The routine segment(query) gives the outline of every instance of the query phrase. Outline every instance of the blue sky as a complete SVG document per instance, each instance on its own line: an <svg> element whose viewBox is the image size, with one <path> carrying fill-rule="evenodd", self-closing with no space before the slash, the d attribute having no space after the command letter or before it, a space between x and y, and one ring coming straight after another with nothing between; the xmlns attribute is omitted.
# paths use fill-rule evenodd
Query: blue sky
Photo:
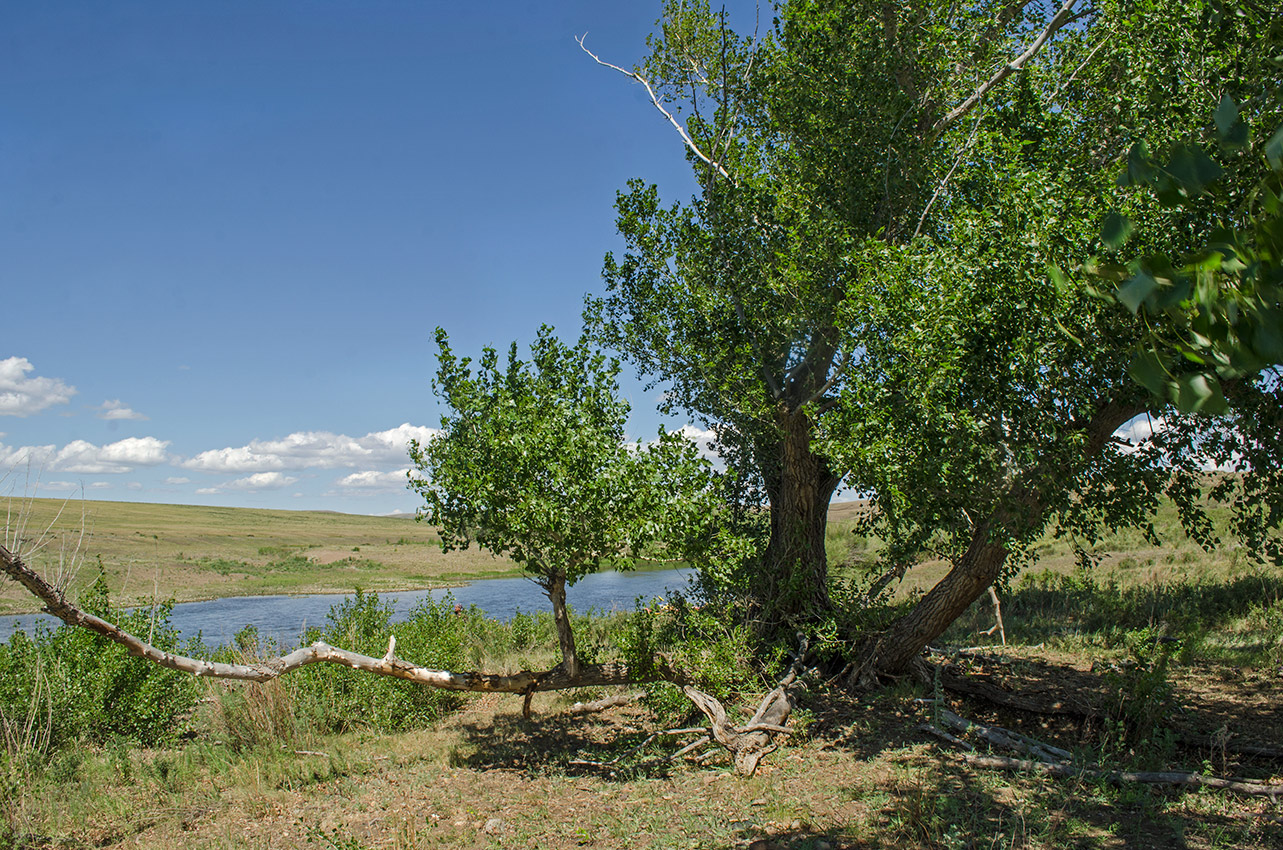
<svg viewBox="0 0 1283 850"><path fill-rule="evenodd" d="M413 510L417 501L403 486L404 442L438 424L441 411L430 390L436 325L446 327L461 354L532 338L541 322L576 336L584 293L599 291L602 256L620 246L611 205L631 176L658 183L666 198L686 197L693 189L678 138L635 83L592 62L573 40L579 34L604 58L629 67L640 59L660 8L654 2L60 2L0 4L0 281L5 319L0 348L0 464L20 493L30 468L41 495L375 513ZM635 437L654 434L654 394L627 380Z"/></svg>

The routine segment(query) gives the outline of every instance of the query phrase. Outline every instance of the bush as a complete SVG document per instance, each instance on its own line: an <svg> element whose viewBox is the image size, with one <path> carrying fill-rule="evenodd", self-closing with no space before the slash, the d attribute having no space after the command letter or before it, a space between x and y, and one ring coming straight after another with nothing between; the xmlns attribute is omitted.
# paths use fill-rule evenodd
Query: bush
<svg viewBox="0 0 1283 850"><path fill-rule="evenodd" d="M462 696L401 679L373 675L334 665L312 665L290 676L297 718L317 732L339 732L359 727L396 731L425 726L460 704ZM464 661L471 638L469 624L480 615L471 610L456 615L452 598L438 602L427 599L415 606L407 621L391 626L392 607L381 603L377 594L358 592L332 608L324 628L307 630L304 643L319 641L371 656L382 656L387 650L390 636L397 635L396 654L418 665L456 671Z"/></svg>
<svg viewBox="0 0 1283 850"><path fill-rule="evenodd" d="M64 625L52 630L38 625L33 636L18 631L0 649L0 722L4 722L6 738L14 731L9 725L29 716L33 703L47 702L47 746L51 751L82 740L97 743L120 737L148 747L174 740L182 731L199 697L199 683L191 676L130 656L124 647L86 629ZM112 608L101 575L81 600L81 607L166 651L179 651L178 632L170 625L171 602L125 614Z"/></svg>

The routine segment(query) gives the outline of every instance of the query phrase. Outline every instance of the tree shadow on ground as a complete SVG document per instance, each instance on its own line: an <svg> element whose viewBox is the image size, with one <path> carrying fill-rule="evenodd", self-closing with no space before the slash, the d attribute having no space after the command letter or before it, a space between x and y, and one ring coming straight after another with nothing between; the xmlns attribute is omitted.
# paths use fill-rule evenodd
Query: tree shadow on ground
<svg viewBox="0 0 1283 850"><path fill-rule="evenodd" d="M663 756L678 748L671 744L676 738L659 739L633 754L657 728L649 712L635 707L626 707L607 712L573 715L563 712L535 713L530 719L515 713L496 714L484 721L460 723L458 727L462 741L451 754L452 764L479 770L497 768L517 771L532 777L553 772L599 776L603 778L634 778L637 774L636 763ZM665 776L671 767L666 762L644 768L649 776ZM595 766L591 763L607 764L617 759L617 763L608 767ZM687 740L699 737L689 734Z"/></svg>

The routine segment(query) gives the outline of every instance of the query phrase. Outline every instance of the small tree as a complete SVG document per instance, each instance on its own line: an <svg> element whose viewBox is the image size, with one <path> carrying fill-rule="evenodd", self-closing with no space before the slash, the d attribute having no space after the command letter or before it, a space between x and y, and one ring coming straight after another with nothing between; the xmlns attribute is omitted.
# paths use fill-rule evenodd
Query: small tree
<svg viewBox="0 0 1283 850"><path fill-rule="evenodd" d="M552 603L566 675L576 677L580 668L565 602L566 587L605 566L627 568L650 547L693 540L708 514L704 504L710 466L683 435L662 431L652 443L626 443L623 434L630 405L617 397L619 363L590 350L584 341L569 348L545 325L532 346L530 363L519 360L515 342L502 369L495 349L486 348L474 372L471 359L455 357L445 332L438 328L439 368L433 389L453 411L442 418L442 433L425 444L411 443L411 460L424 477L411 477L411 486L426 499L417 517L440 527L444 550L464 549L473 542L496 554L509 554L543 588Z"/></svg>

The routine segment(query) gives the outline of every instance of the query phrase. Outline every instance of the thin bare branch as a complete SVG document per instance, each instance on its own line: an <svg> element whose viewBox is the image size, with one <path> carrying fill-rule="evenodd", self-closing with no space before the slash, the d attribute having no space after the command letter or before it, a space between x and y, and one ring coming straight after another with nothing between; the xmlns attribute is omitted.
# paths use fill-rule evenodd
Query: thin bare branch
<svg viewBox="0 0 1283 850"><path fill-rule="evenodd" d="M649 80L637 72L628 70L603 60L585 46L586 34L575 38L581 49L598 64L616 71L642 84L646 90L653 106L663 115L678 133L687 147L701 160L717 171L724 178L735 182L726 168L702 151L671 112L665 107L662 100Z"/></svg>
<svg viewBox="0 0 1283 850"><path fill-rule="evenodd" d="M918 236L934 204L947 186L950 179L973 145L977 136L980 123L978 116L967 142L958 154L949 170L937 186L927 204L924 208L913 233L911 239Z"/></svg>

